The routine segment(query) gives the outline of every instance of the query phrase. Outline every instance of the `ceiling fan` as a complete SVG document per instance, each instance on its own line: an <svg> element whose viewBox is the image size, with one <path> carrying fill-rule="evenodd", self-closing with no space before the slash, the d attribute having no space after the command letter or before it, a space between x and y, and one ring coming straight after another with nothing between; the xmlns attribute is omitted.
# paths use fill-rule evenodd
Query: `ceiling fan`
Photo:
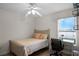
<svg viewBox="0 0 79 59"><path fill-rule="evenodd" d="M34 15L43 16L37 11L41 9L39 6L38 8L36 3L29 3L30 6L27 8L26 9L28 10L26 14L26 16L30 15L30 14Z"/></svg>

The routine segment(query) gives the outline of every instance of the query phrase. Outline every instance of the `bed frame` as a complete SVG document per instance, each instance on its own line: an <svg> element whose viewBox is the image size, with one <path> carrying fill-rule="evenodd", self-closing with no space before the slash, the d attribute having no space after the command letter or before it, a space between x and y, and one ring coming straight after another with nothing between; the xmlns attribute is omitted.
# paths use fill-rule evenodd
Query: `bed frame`
<svg viewBox="0 0 79 59"><path fill-rule="evenodd" d="M48 30L36 30L34 31L36 33L36 32L42 32L42 33L48 34L47 40L48 38L49 54L51 51L50 51L51 46L50 46L50 30L49 29ZM11 45L11 40L9 41L9 45L10 45L10 54L12 54L13 53L15 55L18 55L14 53L13 52L12 50L13 48L11 46L13 46ZM25 50L23 49L23 46L20 51L22 51L21 54L19 54L23 56L24 55L25 56ZM15 49L15 48L14 49ZM40 49L39 50L40 50Z"/></svg>

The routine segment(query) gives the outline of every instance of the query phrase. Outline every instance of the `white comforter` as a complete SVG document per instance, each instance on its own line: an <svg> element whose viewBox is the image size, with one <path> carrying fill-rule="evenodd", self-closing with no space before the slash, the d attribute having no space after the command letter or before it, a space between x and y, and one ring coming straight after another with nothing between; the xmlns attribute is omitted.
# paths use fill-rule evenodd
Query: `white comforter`
<svg viewBox="0 0 79 59"><path fill-rule="evenodd" d="M39 50L43 48L48 46L48 42L47 39L36 39L33 38L29 39L16 40L11 41L11 51L17 55L26 55L27 56L33 53L34 52Z"/></svg>

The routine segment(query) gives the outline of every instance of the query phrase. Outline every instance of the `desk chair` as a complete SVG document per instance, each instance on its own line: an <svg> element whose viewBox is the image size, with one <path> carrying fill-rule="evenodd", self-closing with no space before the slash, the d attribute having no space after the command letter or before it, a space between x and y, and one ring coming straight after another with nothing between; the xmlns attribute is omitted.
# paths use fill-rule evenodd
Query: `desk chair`
<svg viewBox="0 0 79 59"><path fill-rule="evenodd" d="M63 54L59 53L64 49L64 45L62 41L59 39L51 39L51 47L54 52L52 55L58 56Z"/></svg>

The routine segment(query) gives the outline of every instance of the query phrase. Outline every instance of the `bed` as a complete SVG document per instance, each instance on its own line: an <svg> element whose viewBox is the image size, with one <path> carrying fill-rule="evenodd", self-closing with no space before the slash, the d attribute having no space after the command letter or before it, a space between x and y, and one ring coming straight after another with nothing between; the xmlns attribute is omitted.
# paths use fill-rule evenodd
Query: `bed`
<svg viewBox="0 0 79 59"><path fill-rule="evenodd" d="M18 56L27 56L35 52L48 46L48 37L45 39L37 39L33 38L23 39L14 40L10 40L10 53L13 53ZM47 33L49 32L44 30L40 32ZM41 31L36 31L35 29L35 32L39 32Z"/></svg>

